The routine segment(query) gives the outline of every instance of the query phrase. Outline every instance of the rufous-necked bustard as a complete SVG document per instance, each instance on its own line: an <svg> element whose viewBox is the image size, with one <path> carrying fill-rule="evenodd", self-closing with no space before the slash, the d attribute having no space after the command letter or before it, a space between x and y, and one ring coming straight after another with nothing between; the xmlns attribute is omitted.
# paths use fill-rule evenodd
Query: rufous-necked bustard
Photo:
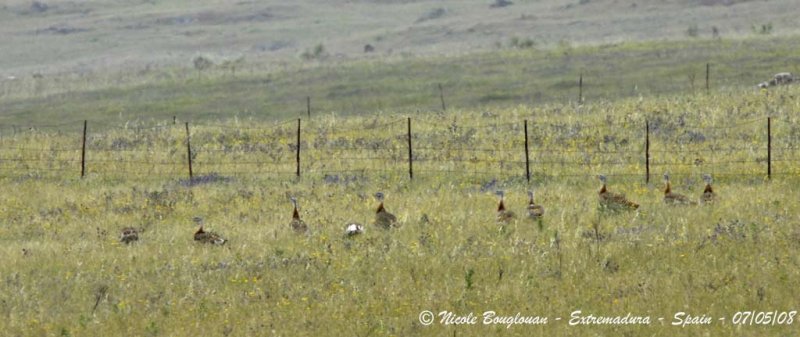
<svg viewBox="0 0 800 337"><path fill-rule="evenodd" d="M375 198L379 201L379 205L376 210L375 223L376 226L386 229L389 229L393 227L398 227L398 224L396 216L390 213L385 209L384 202L384 193L380 192L375 193Z"/></svg>
<svg viewBox="0 0 800 337"><path fill-rule="evenodd" d="M195 223L199 225L199 229L195 232L194 236L194 240L200 243L210 244L215 245L223 245L228 241L217 233L205 231L204 228L204 219L200 217L194 217L193 219Z"/></svg>
<svg viewBox="0 0 800 337"><path fill-rule="evenodd" d="M624 194L609 192L607 188L607 178L603 175L599 175L598 178L602 183L602 186L598 193L600 204L603 207L607 209L620 210L635 210L639 208L639 204L628 200Z"/></svg>
<svg viewBox="0 0 800 337"><path fill-rule="evenodd" d="M504 191L500 190L495 193L499 198L497 209L497 221L501 223L507 223L514 219L515 215L513 211L506 209L504 201Z"/></svg>
<svg viewBox="0 0 800 337"><path fill-rule="evenodd" d="M694 201L690 200L687 196L673 192L671 186L669 173L664 173L664 180L665 184L664 195L664 202L669 205L695 205L698 204Z"/></svg>
<svg viewBox="0 0 800 337"><path fill-rule="evenodd" d="M292 219L290 223L290 227L292 228L295 233L305 233L308 231L308 227L304 221L300 218L297 203L296 197L291 197L290 199L294 207L293 212Z"/></svg>
<svg viewBox="0 0 800 337"><path fill-rule="evenodd" d="M712 177L708 174L704 174L703 178L706 184L703 192L701 196L701 201L704 203L711 203L715 201L716 199L716 195L713 189L712 184Z"/></svg>

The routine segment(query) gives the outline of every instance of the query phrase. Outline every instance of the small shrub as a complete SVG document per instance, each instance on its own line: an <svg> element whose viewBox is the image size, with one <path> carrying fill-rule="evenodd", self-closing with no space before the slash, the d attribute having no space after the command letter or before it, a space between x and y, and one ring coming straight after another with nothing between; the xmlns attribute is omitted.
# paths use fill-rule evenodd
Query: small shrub
<svg viewBox="0 0 800 337"><path fill-rule="evenodd" d="M495 2L489 6L491 7L489 8L500 8L508 6L513 5L513 2L509 0L495 0Z"/></svg>
<svg viewBox="0 0 800 337"><path fill-rule="evenodd" d="M772 33L773 27L772 23L769 23L760 25L753 25L752 27L752 31L753 29L754 33L764 35L768 35Z"/></svg>
<svg viewBox="0 0 800 337"><path fill-rule="evenodd" d="M425 21L437 19L443 17L447 12L448 11L444 8L434 8L436 9L432 9L420 17L416 20L416 23L424 22Z"/></svg>
<svg viewBox="0 0 800 337"><path fill-rule="evenodd" d="M323 44L319 43L311 49L307 49L301 54L301 58L305 60L320 60L326 58L328 54Z"/></svg>
<svg viewBox="0 0 800 337"><path fill-rule="evenodd" d="M686 32L687 36L692 37L698 37L699 35L699 29L697 25L698 24L693 24L688 27Z"/></svg>
<svg viewBox="0 0 800 337"><path fill-rule="evenodd" d="M211 59L205 56L201 55L194 57L193 62L194 68L198 70L199 71L203 71L212 67L214 64L211 60Z"/></svg>
<svg viewBox="0 0 800 337"><path fill-rule="evenodd" d="M519 49L524 49L533 48L535 45L535 41L529 38L524 38L524 39L516 37L512 37L509 42L509 47Z"/></svg>

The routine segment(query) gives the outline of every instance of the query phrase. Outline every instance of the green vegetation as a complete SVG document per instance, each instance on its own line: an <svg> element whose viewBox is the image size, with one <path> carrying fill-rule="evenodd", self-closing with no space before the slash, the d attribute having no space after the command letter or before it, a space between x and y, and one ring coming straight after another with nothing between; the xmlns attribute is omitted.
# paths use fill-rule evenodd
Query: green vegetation
<svg viewBox="0 0 800 337"><path fill-rule="evenodd" d="M8 93L0 105L0 124L48 124L54 120L89 120L97 122L124 123L131 120L147 121L168 119L173 116L194 122L235 117L260 120L279 120L306 115L306 96L311 96L314 115L335 112L338 116L376 112L429 111L440 109L438 82L443 84L447 106L454 108L484 106L489 109L513 106L521 104L564 103L577 100L579 74L584 76L584 97L586 101L612 101L620 98L697 93L704 89L705 63L711 63L711 86L714 91L728 92L753 87L764 78L781 71L800 72L797 65L800 48L795 38L775 38L671 43L626 43L593 47L574 47L567 44L548 50L508 50L442 58L399 58L380 61L372 60L342 62L279 70L260 67L244 62L233 75L229 69L211 67L200 74L193 69L123 75L118 78L92 77L63 82L45 78L3 83L2 90Z"/></svg>
<svg viewBox="0 0 800 337"><path fill-rule="evenodd" d="M722 94L622 100L618 102L495 109L493 113L470 109L414 117L415 180L406 177L405 120L399 115L316 117L303 123L303 178L293 178L294 125L234 119L192 127L196 175L206 177L190 188L185 182L185 130L165 119L161 127L132 123L124 128L90 124L88 177L78 179L79 124L20 132L2 137L3 190L28 192L0 194L0 272L5 291L0 294L3 331L10 336L87 335L392 335L523 335L650 334L668 331L670 335L790 334L797 326L735 327L729 323L682 328L659 325L656 316L671 322L675 312L728 318L740 310L798 310L794 294L800 275L797 184L800 135L795 86L767 92L736 91ZM522 150L522 119L530 120L534 182L539 202L547 209L541 224L521 217L502 227L495 222L496 189L506 190L508 208L521 215L527 202ZM549 326L422 326L417 319L421 310L442 311L550 316ZM675 191L697 198L702 190L701 173L713 173L719 200L713 205L673 207L664 206L658 177L669 169ZM651 315L652 326L570 327L552 318L568 319L574 309L597 315ZM388 232L369 224L362 237L343 238L346 221L371 222L377 204L370 196L376 191L386 192L386 206L403 225ZM609 174L609 190L623 192L642 205L639 213L606 213L597 208L597 173ZM193 216L204 216L210 228L231 240L225 247L202 246L192 241ZM650 120L655 181L643 184L643 120ZM765 124L767 114L773 116L774 179L765 181ZM288 197L297 195L310 235L296 235L290 228L291 206ZM125 225L144 228L140 241L129 246L117 242L118 231Z"/></svg>

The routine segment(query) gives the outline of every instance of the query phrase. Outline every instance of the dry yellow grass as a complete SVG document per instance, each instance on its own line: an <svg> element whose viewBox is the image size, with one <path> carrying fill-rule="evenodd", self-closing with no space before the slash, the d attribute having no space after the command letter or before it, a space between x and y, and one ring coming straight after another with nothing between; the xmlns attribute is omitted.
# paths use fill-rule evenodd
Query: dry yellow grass
<svg viewBox="0 0 800 337"><path fill-rule="evenodd" d="M28 131L2 137L3 178L0 199L0 312L2 331L9 336L94 335L188 336L193 335L533 335L790 335L798 326L734 327L729 320L738 311L797 311L799 229L796 157L797 132L797 88L784 88L767 96L760 92L624 101L583 106L516 107L489 114L468 110L438 115L413 115L414 143L419 156L413 182L406 177L405 118L397 113L377 117L317 118L304 122L303 178L293 178L294 122L275 124L228 121L192 127L197 176L216 173L227 180L187 186L177 181L185 176L184 130L179 125L147 130L91 128L87 178L78 179L79 165L73 161L79 153L79 125L68 132ZM643 120L652 122L653 163L668 163L674 187L696 198L702 190L701 173L713 173L719 202L701 207L669 207L663 204L660 177L664 164L654 165L654 183L643 184ZM552 317L548 326L459 326L421 325L417 318L422 310L533 315ZM540 223L521 217L502 227L496 223L496 188L505 190L507 208L524 215L529 187L524 178L522 119L531 120L532 164L538 202L548 209ZM654 321L650 326L571 327L552 318L567 318L575 310L606 316L650 315ZM609 188L641 203L640 212L609 213L598 210L596 173L609 174ZM765 181L764 145L765 107L773 114L776 167L773 181ZM386 207L403 226L387 231L371 225L377 203L371 196L376 190L386 192ZM681 328L668 325L678 311L728 318L726 324ZM194 216L204 216L207 227L231 240L221 248L194 243ZM297 235L289 227L292 211L288 195L297 196L310 235ZM145 228L136 244L119 244L117 231L128 226ZM367 223L365 234L348 239L343 236L347 221Z"/></svg>

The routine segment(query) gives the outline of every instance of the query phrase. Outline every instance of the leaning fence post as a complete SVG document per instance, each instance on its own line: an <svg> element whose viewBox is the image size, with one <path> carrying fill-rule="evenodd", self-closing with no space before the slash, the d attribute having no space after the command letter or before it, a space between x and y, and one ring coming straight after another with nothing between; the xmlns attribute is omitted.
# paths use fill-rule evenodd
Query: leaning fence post
<svg viewBox="0 0 800 337"><path fill-rule="evenodd" d="M528 119L524 120L524 133L525 139L524 143L525 151L526 175L527 182L530 183L530 175L529 154L529 150L528 129L528 125L527 120Z"/></svg>
<svg viewBox="0 0 800 337"><path fill-rule="evenodd" d="M407 122L407 132L408 148L408 152L409 174L409 178L413 180L413 153L412 149L411 128L411 119L412 118L408 117Z"/></svg>
<svg viewBox="0 0 800 337"><path fill-rule="evenodd" d="M771 171L772 173L771 164L771 117L768 117L767 120L767 171L768 179L771 179Z"/></svg>
<svg viewBox="0 0 800 337"><path fill-rule="evenodd" d="M646 160L646 183L650 184L649 183L650 179L650 151L649 122L650 121L646 120L646 135L645 146L646 154L645 152Z"/></svg>
<svg viewBox="0 0 800 337"><path fill-rule="evenodd" d="M190 138L189 123L185 122L186 137L187 149L187 158L189 174L190 182L190 184L193 178L192 157Z"/></svg>
<svg viewBox="0 0 800 337"><path fill-rule="evenodd" d="M297 134L296 161L296 176L300 178L300 160L301 128L301 120L299 117L297 120Z"/></svg>
<svg viewBox="0 0 800 337"><path fill-rule="evenodd" d="M81 162L81 177L82 179L85 175L85 162L86 148L87 128L88 124L88 120L85 120L84 123L82 141Z"/></svg>

